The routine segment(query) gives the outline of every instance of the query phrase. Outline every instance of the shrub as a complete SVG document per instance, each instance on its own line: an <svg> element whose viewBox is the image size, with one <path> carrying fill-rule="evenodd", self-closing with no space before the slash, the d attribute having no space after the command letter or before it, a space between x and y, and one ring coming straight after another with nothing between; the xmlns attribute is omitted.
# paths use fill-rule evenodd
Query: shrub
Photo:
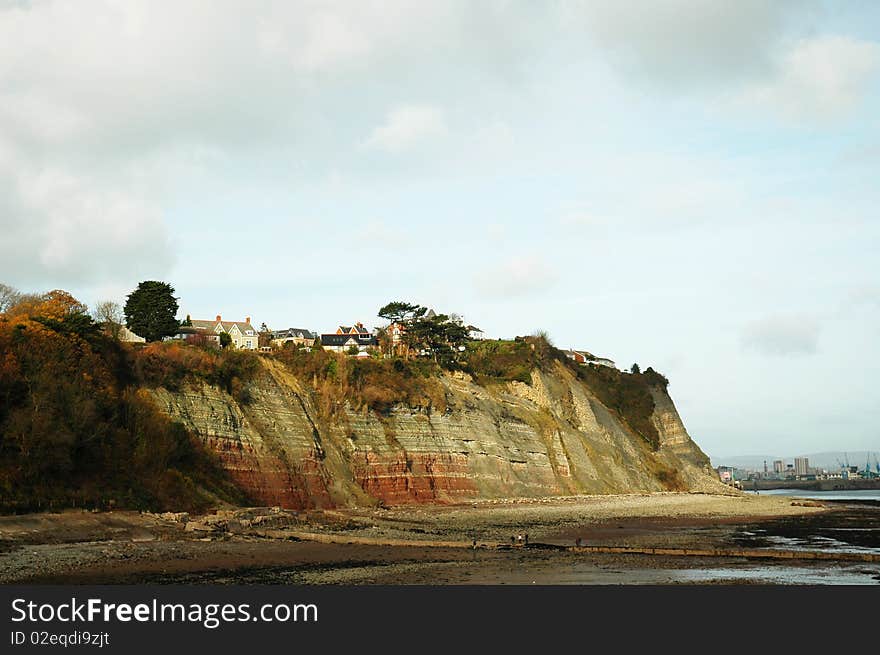
<svg viewBox="0 0 880 655"><path fill-rule="evenodd" d="M299 379L310 382L316 396L316 405L327 415L331 415L343 404L347 403L356 408L367 408L385 415L397 404L424 408L428 411L435 409L445 410L445 389L439 378L440 368L431 362L424 360L382 359L372 358L353 358L325 351L312 352L303 350L292 352L282 351L276 355Z"/></svg>
<svg viewBox="0 0 880 655"><path fill-rule="evenodd" d="M125 346L104 335L78 329L86 324L72 312L70 326L65 316L40 316L35 306L33 317L20 315L13 321L0 319L0 511L24 511L68 507L125 507L141 509L204 509L217 497L234 502L246 500L209 452L179 424L174 423L157 410L147 391L135 391L139 376L132 371L135 364L152 376L177 380L181 369L203 367L206 355L194 348L159 350L160 343L146 347L140 359Z"/></svg>
<svg viewBox="0 0 880 655"><path fill-rule="evenodd" d="M659 435L652 421L655 404L650 391L649 379L643 374L628 374L609 367L601 366L582 366L571 363L579 377L605 406L611 409L656 450L659 446Z"/></svg>

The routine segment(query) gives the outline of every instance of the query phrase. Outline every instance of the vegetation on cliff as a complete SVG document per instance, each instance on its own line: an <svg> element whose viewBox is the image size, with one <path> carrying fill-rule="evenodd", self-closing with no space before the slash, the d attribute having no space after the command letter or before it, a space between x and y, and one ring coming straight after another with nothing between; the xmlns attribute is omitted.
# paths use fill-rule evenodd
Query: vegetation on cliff
<svg viewBox="0 0 880 655"><path fill-rule="evenodd" d="M385 415L396 405L404 405L429 411L443 411L446 407L445 390L438 377L441 368L430 360L379 359L375 358L359 359L320 350L310 350L303 348L288 348L275 355L297 378L310 385L315 395L315 404L325 417L332 417L346 403L358 409L366 408Z"/></svg>
<svg viewBox="0 0 880 655"><path fill-rule="evenodd" d="M131 351L104 334L85 312L82 305L65 292L55 291L17 304L0 316L0 511L22 511L66 507L124 507L154 509L202 509L219 499L237 502L246 500L213 458L183 427L168 420L138 386Z"/></svg>
<svg viewBox="0 0 880 655"><path fill-rule="evenodd" d="M193 383L204 383L224 390L243 406L252 402L252 388L274 370L260 363L265 354L163 341L134 346L119 343L108 329L94 322L80 302L61 290L38 296L16 296L4 304L0 319L0 512L69 507L122 507L148 509L202 509L219 501L246 502L245 496L202 443L159 411L149 388L178 391ZM484 387L516 381L531 385L535 369L551 373L565 366L606 407L656 451L659 447L652 387L665 389L669 381L649 367L645 372L622 372L610 367L574 364L542 334L508 340L465 340L461 321L444 315L423 316L422 307L390 307L410 323L411 333L402 352L389 356L355 357L314 348L292 347L268 355L285 367L310 398L323 419L330 421L343 415L345 407L374 412L384 419L398 405L429 413L447 411L447 388L442 379L444 372L465 372ZM652 475L670 490L686 487L678 473L652 458Z"/></svg>
<svg viewBox="0 0 880 655"><path fill-rule="evenodd" d="M589 366L572 365L579 379L583 381L598 399L608 408L614 410L629 427L643 438L656 450L660 444L660 438L652 419L655 407L655 403L650 390L652 386L665 390L669 381L650 367L643 373L628 373L604 366Z"/></svg>

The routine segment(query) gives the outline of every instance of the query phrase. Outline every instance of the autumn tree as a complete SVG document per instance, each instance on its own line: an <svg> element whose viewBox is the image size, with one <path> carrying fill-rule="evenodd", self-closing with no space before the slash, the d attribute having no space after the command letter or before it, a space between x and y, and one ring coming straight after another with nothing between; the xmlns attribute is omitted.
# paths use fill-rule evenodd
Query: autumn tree
<svg viewBox="0 0 880 655"><path fill-rule="evenodd" d="M179 306L174 294L175 290L169 284L158 281L143 281L138 285L137 289L128 295L124 310L127 327L150 342L161 340L165 337L175 335L180 325L176 318Z"/></svg>
<svg viewBox="0 0 880 655"><path fill-rule="evenodd" d="M98 303L94 308L92 313L95 320L102 325L106 333L114 339L119 339L123 328L125 324L125 316L121 307L117 302L106 300Z"/></svg>
<svg viewBox="0 0 880 655"><path fill-rule="evenodd" d="M14 288L6 284L0 283L0 313L4 313L16 304L21 297L22 294Z"/></svg>

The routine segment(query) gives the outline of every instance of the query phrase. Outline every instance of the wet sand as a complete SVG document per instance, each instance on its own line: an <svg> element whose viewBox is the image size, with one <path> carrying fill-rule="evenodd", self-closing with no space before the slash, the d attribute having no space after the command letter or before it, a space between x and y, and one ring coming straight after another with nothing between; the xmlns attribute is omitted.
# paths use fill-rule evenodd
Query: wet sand
<svg viewBox="0 0 880 655"><path fill-rule="evenodd" d="M799 548L798 542L833 533L849 541L817 542L809 547L828 545L842 549L861 539L865 549L880 524L880 508L830 503L808 503L777 496L716 496L697 494L656 494L485 502L467 505L320 511L297 513L268 509L220 513L213 517L166 518L124 511L99 514L72 512L0 518L0 583L260 583L295 584L628 584L737 582L742 583L877 583L880 579L880 563L787 561L781 562L735 557L688 557L659 555L567 552L553 547L572 546L579 537L585 544L661 548L774 548L780 545ZM529 533L530 547L509 547L511 535ZM336 542L355 540L362 543L322 543L301 540L305 534ZM481 547L470 548L475 538Z"/></svg>

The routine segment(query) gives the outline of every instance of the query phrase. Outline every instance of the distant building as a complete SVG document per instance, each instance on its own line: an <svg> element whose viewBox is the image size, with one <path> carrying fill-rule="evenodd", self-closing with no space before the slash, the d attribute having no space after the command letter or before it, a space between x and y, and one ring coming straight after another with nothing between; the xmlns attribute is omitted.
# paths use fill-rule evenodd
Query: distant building
<svg viewBox="0 0 880 655"><path fill-rule="evenodd" d="M604 366L612 368L616 368L615 362L609 359L598 357L586 351L568 350L563 350L563 353L570 359L579 364L586 365L588 364L593 365Z"/></svg>
<svg viewBox="0 0 880 655"><path fill-rule="evenodd" d="M804 476L808 475L809 471L809 462L807 457L796 457L794 460L794 464L795 474L798 476Z"/></svg>
<svg viewBox="0 0 880 655"><path fill-rule="evenodd" d="M364 327L362 323L356 323L352 326L338 326L337 331L332 334L322 334L320 338L321 345L324 349L339 352L348 352L352 346L358 348L359 352L364 352L369 348L378 347L379 343L377 337Z"/></svg>
<svg viewBox="0 0 880 655"><path fill-rule="evenodd" d="M216 344L220 344L220 334L225 333L229 334L232 344L236 349L257 350L259 345L257 331L251 324L251 320L249 316L243 321L223 321L221 315L217 315L214 321L190 319L191 326L186 326L181 328L180 334L187 334L204 337L208 341Z"/></svg>
<svg viewBox="0 0 880 655"><path fill-rule="evenodd" d="M146 339L136 334L127 327L123 325L118 327L118 337L119 341L130 343L145 343Z"/></svg>
<svg viewBox="0 0 880 655"><path fill-rule="evenodd" d="M723 466L719 466L716 470L719 476L719 479L726 484L730 484L734 481L733 470L731 467Z"/></svg>
<svg viewBox="0 0 880 655"><path fill-rule="evenodd" d="M468 331L468 337L472 340L484 340L484 333L481 329L473 325L469 325L465 327Z"/></svg>
<svg viewBox="0 0 880 655"><path fill-rule="evenodd" d="M270 332L270 343L274 346L280 348L289 343L306 346L308 347L312 346L317 338L317 334L307 329L293 328L289 328L284 330L275 330Z"/></svg>
<svg viewBox="0 0 880 655"><path fill-rule="evenodd" d="M773 463L773 469L774 473L781 474L785 473L785 465L783 460L775 460Z"/></svg>

